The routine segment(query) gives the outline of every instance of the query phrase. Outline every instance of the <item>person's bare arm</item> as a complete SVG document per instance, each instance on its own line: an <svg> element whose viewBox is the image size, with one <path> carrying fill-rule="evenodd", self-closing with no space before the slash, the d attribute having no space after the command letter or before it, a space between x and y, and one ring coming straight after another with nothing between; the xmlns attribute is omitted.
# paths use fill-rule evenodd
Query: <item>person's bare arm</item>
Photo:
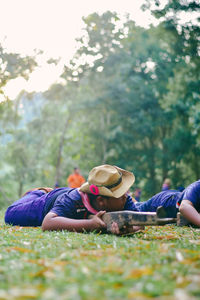
<svg viewBox="0 0 200 300"><path fill-rule="evenodd" d="M43 231L50 230L64 230L80 232L87 231L93 231L93 230L106 228L106 224L102 221L101 217L105 212L103 211L99 211L93 218L89 219L72 219L59 216L53 212L49 212L45 217L42 224L42 229Z"/></svg>
<svg viewBox="0 0 200 300"><path fill-rule="evenodd" d="M182 200L179 210L184 217L193 224L199 227L200 227L200 215L194 207L191 201L187 200Z"/></svg>

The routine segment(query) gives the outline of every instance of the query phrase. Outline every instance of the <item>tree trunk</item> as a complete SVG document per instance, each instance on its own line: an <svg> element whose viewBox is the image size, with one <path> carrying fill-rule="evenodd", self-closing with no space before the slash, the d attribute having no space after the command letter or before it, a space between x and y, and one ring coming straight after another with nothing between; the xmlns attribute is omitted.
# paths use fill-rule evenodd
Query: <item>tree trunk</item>
<svg viewBox="0 0 200 300"><path fill-rule="evenodd" d="M61 134L59 144L57 158L56 167L55 184L58 183L59 183L60 177L60 170L62 154L64 143L66 133L67 129L70 119L68 117L64 125L63 130Z"/></svg>
<svg viewBox="0 0 200 300"><path fill-rule="evenodd" d="M193 161L193 168L195 176L195 179L198 180L200 179L200 175L199 160L199 156L198 149L196 149L196 146L193 151L194 158Z"/></svg>
<svg viewBox="0 0 200 300"><path fill-rule="evenodd" d="M23 184L24 186L23 181L20 181L19 183L18 196L21 197L22 196L23 188Z"/></svg>
<svg viewBox="0 0 200 300"><path fill-rule="evenodd" d="M151 184L152 194L153 195L157 192L156 185L156 176L155 167L156 169L155 162L155 155L156 157L155 151L155 147L154 143L153 138L151 140L151 138L149 139L150 149L151 153L149 159L149 168Z"/></svg>
<svg viewBox="0 0 200 300"><path fill-rule="evenodd" d="M105 114L107 115L102 114L101 119L101 124L102 132L104 132L106 137L102 139L102 164L105 164L107 160L107 156L108 146L107 136L106 134L110 125L110 114L108 113Z"/></svg>
<svg viewBox="0 0 200 300"><path fill-rule="evenodd" d="M164 179L168 177L168 170L169 172L168 163L168 156L166 159L166 154L168 153L168 149L166 144L163 143L164 139L166 138L167 132L168 131L166 127L162 127L161 130L161 135L162 151L162 179L164 182Z"/></svg>

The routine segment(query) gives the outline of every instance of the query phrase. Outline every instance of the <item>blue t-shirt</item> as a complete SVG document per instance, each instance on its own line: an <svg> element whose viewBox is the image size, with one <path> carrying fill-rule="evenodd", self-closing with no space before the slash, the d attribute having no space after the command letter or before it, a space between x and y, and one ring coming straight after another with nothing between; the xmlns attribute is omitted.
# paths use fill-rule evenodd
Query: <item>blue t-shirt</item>
<svg viewBox="0 0 200 300"><path fill-rule="evenodd" d="M81 196L78 191L77 189L68 189L68 191L57 197L51 210L50 211L60 216L68 218L77 219L86 219L91 214L84 205L82 201ZM135 205L130 196L128 194L124 208L124 210L138 211L136 210L138 210Z"/></svg>
<svg viewBox="0 0 200 300"><path fill-rule="evenodd" d="M158 193L151 198L148 200L144 202L138 203L136 205L139 210L139 211L144 212L156 212L156 211L159 206L163 206L165 209L168 218L169 217L176 217L177 211L178 213L178 208L176 208L176 204L181 194L181 192L174 190L169 190Z"/></svg>
<svg viewBox="0 0 200 300"><path fill-rule="evenodd" d="M167 215L167 217L176 217L177 211L178 213L178 208L183 200L188 200L192 202L195 208L199 213L200 211L200 180L197 181L189 185L185 190L181 192L176 190L170 190L161 192L153 196L153 197L146 201L141 203L137 203L136 205L139 210L139 211L146 212L156 212L156 211L159 206L163 206L165 208Z"/></svg>
<svg viewBox="0 0 200 300"><path fill-rule="evenodd" d="M183 200L189 200L193 205L198 212L200 212L200 180L196 181L191 184L182 192L180 197L178 201L177 202L178 208Z"/></svg>
<svg viewBox="0 0 200 300"><path fill-rule="evenodd" d="M91 213L87 210L82 201L81 196L78 191L77 189L73 189L69 188L66 192L57 197L50 211L60 216L68 218L77 219L86 219Z"/></svg>

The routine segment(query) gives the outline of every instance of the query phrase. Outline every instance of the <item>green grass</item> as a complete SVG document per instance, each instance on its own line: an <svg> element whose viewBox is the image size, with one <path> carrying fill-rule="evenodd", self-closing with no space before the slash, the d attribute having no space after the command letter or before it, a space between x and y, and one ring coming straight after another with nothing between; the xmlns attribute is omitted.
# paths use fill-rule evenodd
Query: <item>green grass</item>
<svg viewBox="0 0 200 300"><path fill-rule="evenodd" d="M40 228L27 228L6 226L3 222L3 212L0 212L0 223L0 299L58 299L92 299L150 299L154 298L166 300L177 299L200 299L200 229L185 227L179 228L174 225L159 227L146 227L145 231L132 236L120 237L111 235L91 233L87 234L64 232L42 232Z"/></svg>

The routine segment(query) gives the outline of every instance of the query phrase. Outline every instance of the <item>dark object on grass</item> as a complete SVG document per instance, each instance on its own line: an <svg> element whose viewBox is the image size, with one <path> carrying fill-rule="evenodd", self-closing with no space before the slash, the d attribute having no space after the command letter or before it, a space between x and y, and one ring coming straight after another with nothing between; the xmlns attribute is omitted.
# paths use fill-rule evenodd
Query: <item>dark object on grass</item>
<svg viewBox="0 0 200 300"><path fill-rule="evenodd" d="M177 214L177 226L181 226L179 227L183 226L186 226L190 224L188 220L184 218L182 214L180 212L178 213Z"/></svg>

